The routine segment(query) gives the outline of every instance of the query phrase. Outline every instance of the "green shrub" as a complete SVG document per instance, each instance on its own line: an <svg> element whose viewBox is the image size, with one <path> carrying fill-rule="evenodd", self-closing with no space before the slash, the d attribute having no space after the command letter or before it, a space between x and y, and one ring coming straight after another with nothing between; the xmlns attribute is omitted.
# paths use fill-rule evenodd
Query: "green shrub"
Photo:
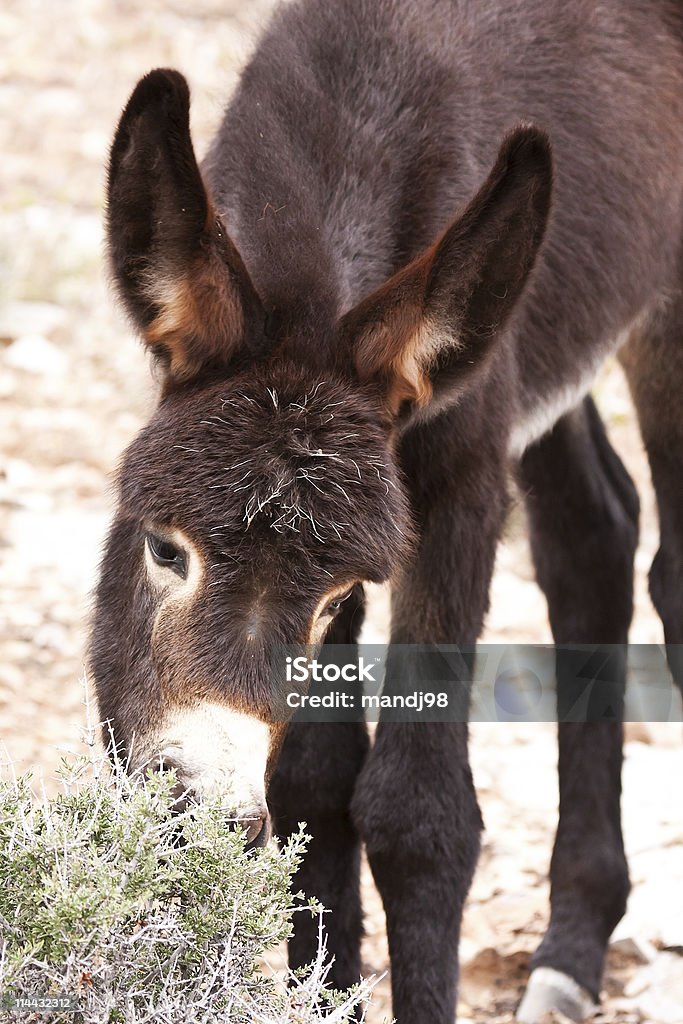
<svg viewBox="0 0 683 1024"><path fill-rule="evenodd" d="M28 778L0 782L0 1002L2 1019L11 1020L9 996L77 995L80 1009L74 1014L48 1013L34 1019L110 1024L204 1024L255 1022L262 1024L344 1024L367 999L372 983L363 983L347 994L330 993L321 908L306 905L290 892L292 876L303 855L307 838L302 830L279 851L273 844L256 854L245 851L244 835L231 830L219 805L203 804L174 817L170 812L173 773L158 774L142 783L119 773L114 777L87 759L62 767L63 794L49 800L35 798ZM316 962L285 986L261 970L260 958L290 934L292 913L320 913L320 941Z"/></svg>

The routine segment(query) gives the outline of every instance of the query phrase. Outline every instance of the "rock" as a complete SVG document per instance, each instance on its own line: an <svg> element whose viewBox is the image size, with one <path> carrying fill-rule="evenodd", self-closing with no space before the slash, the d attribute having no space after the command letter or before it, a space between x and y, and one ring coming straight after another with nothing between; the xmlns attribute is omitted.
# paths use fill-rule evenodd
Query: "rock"
<svg viewBox="0 0 683 1024"><path fill-rule="evenodd" d="M625 724L624 733L626 742L638 742L649 745L678 748L683 737L680 722L673 721L669 722L630 722Z"/></svg>
<svg viewBox="0 0 683 1024"><path fill-rule="evenodd" d="M648 1020L655 1021L659 1024L680 1024L683 1017L683 958L673 953L661 952L653 963L639 969L626 986L624 992L625 996L633 1001L643 1016Z"/></svg>
<svg viewBox="0 0 683 1024"><path fill-rule="evenodd" d="M59 623L51 622L47 622L40 626L36 631L33 640L36 647L41 648L45 648L51 651L62 652L69 650L69 635L67 629Z"/></svg>
<svg viewBox="0 0 683 1024"><path fill-rule="evenodd" d="M625 936L615 940L610 943L610 949L625 957L630 960L637 962L641 964L645 964L653 962L657 956L657 950L649 941L643 938L638 938L634 936Z"/></svg>
<svg viewBox="0 0 683 1024"><path fill-rule="evenodd" d="M67 317L66 311L60 306L55 303L45 302L26 302L18 301L5 304L0 311L0 338L9 341L31 334L49 335L65 324Z"/></svg>
<svg viewBox="0 0 683 1024"><path fill-rule="evenodd" d="M63 352L41 334L27 334L20 337L7 348L4 359L7 364L14 368L41 375L63 375L67 365L67 360Z"/></svg>
<svg viewBox="0 0 683 1024"><path fill-rule="evenodd" d="M6 459L4 466L5 481L9 490L15 492L23 488L34 486L36 475L34 468L25 459L13 458L11 457Z"/></svg>

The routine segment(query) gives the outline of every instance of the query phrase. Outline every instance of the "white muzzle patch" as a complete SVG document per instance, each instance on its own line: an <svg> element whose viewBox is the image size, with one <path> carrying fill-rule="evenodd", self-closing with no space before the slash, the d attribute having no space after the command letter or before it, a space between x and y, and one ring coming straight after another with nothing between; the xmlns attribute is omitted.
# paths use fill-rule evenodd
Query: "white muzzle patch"
<svg viewBox="0 0 683 1024"><path fill-rule="evenodd" d="M153 737L146 737L143 761L151 763L161 758L178 767L179 781L198 799L218 799L229 814L239 820L263 818L266 813L265 773L269 750L269 729L266 723L246 714L215 703L205 703L194 709L177 709L170 712L162 726Z"/></svg>

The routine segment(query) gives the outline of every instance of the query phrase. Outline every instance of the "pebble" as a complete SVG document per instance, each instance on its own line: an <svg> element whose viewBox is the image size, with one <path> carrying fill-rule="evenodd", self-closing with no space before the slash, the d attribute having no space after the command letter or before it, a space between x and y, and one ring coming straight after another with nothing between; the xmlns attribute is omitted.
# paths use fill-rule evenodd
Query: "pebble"
<svg viewBox="0 0 683 1024"><path fill-rule="evenodd" d="M683 1019L683 958L674 953L661 952L653 963L639 969L625 987L624 995L636 1002L638 1008L647 1019L655 1020L661 1024L680 1024Z"/></svg>
<svg viewBox="0 0 683 1024"><path fill-rule="evenodd" d="M628 936L614 940L610 944L610 949L632 960L642 964L650 963L654 961L657 955L657 951L654 945L645 939L632 936Z"/></svg>
<svg viewBox="0 0 683 1024"><path fill-rule="evenodd" d="M14 340L23 336L36 334L49 336L57 329L65 325L67 318L67 311L56 303L44 302L13 301L5 304L0 310L0 339Z"/></svg>
<svg viewBox="0 0 683 1024"><path fill-rule="evenodd" d="M638 742L648 745L655 745L675 748L680 747L683 739L683 729L679 720L669 722L633 722L625 724L625 738L627 742Z"/></svg>
<svg viewBox="0 0 683 1024"><path fill-rule="evenodd" d="M66 371L68 361L65 355L56 345L41 334L27 334L18 338L5 350L4 361L13 368L40 375L57 375L62 376Z"/></svg>

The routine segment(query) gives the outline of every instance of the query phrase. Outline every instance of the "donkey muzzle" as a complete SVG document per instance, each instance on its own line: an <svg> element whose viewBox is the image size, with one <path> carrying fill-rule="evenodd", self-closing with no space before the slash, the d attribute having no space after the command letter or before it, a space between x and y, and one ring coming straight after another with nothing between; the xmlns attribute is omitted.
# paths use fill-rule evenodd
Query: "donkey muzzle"
<svg viewBox="0 0 683 1024"><path fill-rule="evenodd" d="M189 772L183 761L176 756L163 752L150 762L148 770L153 772L174 771L176 780L171 792L173 811L179 814L208 797L221 796L220 792L208 787ZM245 833L248 850L265 846L270 838L271 832L269 813L264 801L255 801L247 806L240 804L233 805L229 799L225 799L226 817L231 828L239 828Z"/></svg>

